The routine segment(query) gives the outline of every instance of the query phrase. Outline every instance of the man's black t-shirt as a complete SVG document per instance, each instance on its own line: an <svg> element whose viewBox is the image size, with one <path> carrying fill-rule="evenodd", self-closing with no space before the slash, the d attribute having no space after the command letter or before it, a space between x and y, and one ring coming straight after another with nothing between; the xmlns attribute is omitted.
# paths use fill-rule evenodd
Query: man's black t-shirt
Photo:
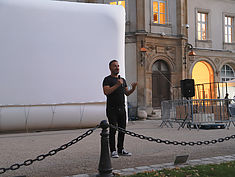
<svg viewBox="0 0 235 177"><path fill-rule="evenodd" d="M116 89L115 91L108 95L107 96L107 108L114 107L121 107L125 106L125 97L124 95L125 91L125 87L127 87L127 86L126 82L124 78L122 78L123 80L123 84ZM109 76L105 77L103 81L103 87L106 86L110 86L110 87L114 86L117 82L118 78L114 77L113 78L110 74Z"/></svg>

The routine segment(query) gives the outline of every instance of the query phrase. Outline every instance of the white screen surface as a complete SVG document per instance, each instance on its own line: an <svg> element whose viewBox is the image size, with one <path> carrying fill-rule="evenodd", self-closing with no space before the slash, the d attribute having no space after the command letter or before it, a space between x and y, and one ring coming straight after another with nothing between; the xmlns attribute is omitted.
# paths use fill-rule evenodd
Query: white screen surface
<svg viewBox="0 0 235 177"><path fill-rule="evenodd" d="M120 75L124 77L124 34L125 18L124 9L120 6L116 6L56 1L44 0L0 0L0 58L1 62L0 67L0 104L32 104L51 103L76 102L80 103L105 101L105 97L102 90L102 84L103 78L109 74L108 62L112 59L118 59L120 66Z"/></svg>

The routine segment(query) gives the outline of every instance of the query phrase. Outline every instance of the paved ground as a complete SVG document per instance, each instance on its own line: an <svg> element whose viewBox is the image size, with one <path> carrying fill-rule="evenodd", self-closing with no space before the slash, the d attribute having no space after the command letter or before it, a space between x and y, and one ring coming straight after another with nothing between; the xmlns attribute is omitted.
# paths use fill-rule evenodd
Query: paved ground
<svg viewBox="0 0 235 177"><path fill-rule="evenodd" d="M132 175L143 172L150 171L156 171L164 169L168 169L179 168L189 166L201 165L212 164L218 164L227 162L231 161L235 161L235 154L231 155L223 156L212 157L210 158L204 158L192 160L188 160L188 161L182 164L174 164L173 162L169 163L160 164L145 166L136 167L117 170L113 170L113 174L119 176L125 176ZM94 177L98 174L77 174L79 175L66 176L69 177Z"/></svg>
<svg viewBox="0 0 235 177"><path fill-rule="evenodd" d="M132 152L134 156L128 157L121 157L117 159L111 159L113 168L117 172L122 173L121 169L132 169L138 167L142 168L153 167L152 165L165 164L171 165L174 160L175 156L189 154L189 161L204 158L210 158L220 156L225 156L230 155L234 156L235 152L235 143L234 139L221 143L217 143L212 145L190 146L179 146L160 144L143 140L129 136L126 136L125 144L127 150ZM93 174L97 173L100 153L100 129L95 131L95 132L78 143L59 153L40 162L36 162L27 167L22 167L15 171L8 171L1 176L5 177L16 176L39 177L59 177L76 175L81 174ZM1 154L0 163L0 168L4 167L5 168L15 163L21 163L28 159L32 159L51 150L59 147L87 131L87 129L78 129L80 130L57 131L32 133L10 134L0 134L0 150ZM205 130L190 130L186 128L177 130L178 127L172 128L159 128L161 121L157 120L146 120L144 121L133 121L129 122L127 129L137 133L156 138L181 141L203 141L221 138L235 134L235 128L231 126L229 130L225 129Z"/></svg>

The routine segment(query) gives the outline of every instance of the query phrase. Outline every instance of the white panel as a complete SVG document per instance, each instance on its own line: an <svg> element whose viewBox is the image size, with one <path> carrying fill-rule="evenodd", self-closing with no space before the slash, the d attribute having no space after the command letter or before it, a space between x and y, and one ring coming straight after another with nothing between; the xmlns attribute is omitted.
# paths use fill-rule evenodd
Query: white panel
<svg viewBox="0 0 235 177"><path fill-rule="evenodd" d="M0 69L0 104L31 104L50 103L73 102L86 102L105 101L105 97L102 90L102 81L105 76L109 74L108 62L114 58L120 61L121 70L120 74L124 76L124 21L125 16L123 7L107 5L56 1L46 0L0 0L0 58L1 62Z"/></svg>
<svg viewBox="0 0 235 177"><path fill-rule="evenodd" d="M106 119L105 114L105 98L102 88L102 82L104 77L110 74L108 64L111 59L118 59L121 68L120 75L125 77L124 49L125 19L125 12L123 6L115 6L99 4L66 2L49 0L0 0L0 59L1 63L0 68L0 105L4 105L0 109L0 131L27 131L49 129L61 129L87 127L91 127L99 124L101 120ZM85 103L81 105L73 105L39 106L43 103L53 104L68 103ZM13 107L5 106L10 104L15 106Z"/></svg>

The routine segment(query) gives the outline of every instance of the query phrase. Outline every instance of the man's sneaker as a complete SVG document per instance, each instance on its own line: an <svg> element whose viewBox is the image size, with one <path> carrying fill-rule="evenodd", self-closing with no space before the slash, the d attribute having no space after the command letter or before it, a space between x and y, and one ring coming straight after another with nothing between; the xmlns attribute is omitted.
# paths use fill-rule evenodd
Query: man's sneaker
<svg viewBox="0 0 235 177"><path fill-rule="evenodd" d="M111 157L114 158L119 158L119 156L117 152L118 151L114 151L111 153Z"/></svg>
<svg viewBox="0 0 235 177"><path fill-rule="evenodd" d="M123 149L122 151L118 153L119 155L126 156L132 156L132 153L129 152Z"/></svg>

